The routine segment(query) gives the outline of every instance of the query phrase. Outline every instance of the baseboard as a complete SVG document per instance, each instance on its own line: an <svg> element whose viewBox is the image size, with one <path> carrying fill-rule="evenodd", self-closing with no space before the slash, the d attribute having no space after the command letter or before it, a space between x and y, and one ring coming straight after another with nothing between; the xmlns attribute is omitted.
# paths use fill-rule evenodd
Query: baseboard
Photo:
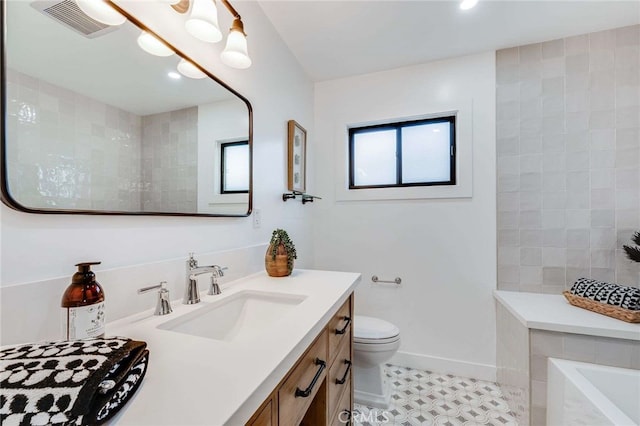
<svg viewBox="0 0 640 426"><path fill-rule="evenodd" d="M496 381L496 367L492 365L481 364L458 360L431 356L420 354L398 351L391 359L388 363L401 366L425 370L445 374L452 374L458 376L465 377L494 382Z"/></svg>

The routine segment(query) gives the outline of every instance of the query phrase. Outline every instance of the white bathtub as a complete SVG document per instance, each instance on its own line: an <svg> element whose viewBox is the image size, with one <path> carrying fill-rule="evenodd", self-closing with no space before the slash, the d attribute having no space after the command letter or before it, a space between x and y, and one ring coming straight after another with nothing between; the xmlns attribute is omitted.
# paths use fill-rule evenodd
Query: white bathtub
<svg viewBox="0 0 640 426"><path fill-rule="evenodd" d="M635 370L611 367L573 361L548 358L547 413L547 426L584 425L613 425L617 426L640 425L640 370Z"/></svg>

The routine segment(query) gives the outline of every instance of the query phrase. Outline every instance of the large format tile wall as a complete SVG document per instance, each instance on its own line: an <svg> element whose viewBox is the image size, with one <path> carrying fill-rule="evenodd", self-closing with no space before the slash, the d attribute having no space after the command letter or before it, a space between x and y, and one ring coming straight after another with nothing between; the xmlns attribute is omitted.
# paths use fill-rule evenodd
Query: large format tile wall
<svg viewBox="0 0 640 426"><path fill-rule="evenodd" d="M622 339L531 329L529 333L530 349L530 415L531 425L546 425L547 389L547 359L551 357L623 368L640 369L640 342Z"/></svg>
<svg viewBox="0 0 640 426"><path fill-rule="evenodd" d="M142 166L141 191L143 211L184 212L197 212L197 164L198 142L198 106L184 109L144 116L142 120Z"/></svg>
<svg viewBox="0 0 640 426"><path fill-rule="evenodd" d="M549 357L599 364L623 368L640 369L640 343L632 340L532 329L526 327L502 305L497 303L497 380L503 391L504 397L521 426L546 425L547 390L547 363Z"/></svg>
<svg viewBox="0 0 640 426"><path fill-rule="evenodd" d="M8 111L8 139L16 142L7 145L9 162L20 174L9 174L9 187L14 198L27 207L42 208L181 212L197 210L197 107L143 116L137 115L22 73L9 69L7 75Z"/></svg>
<svg viewBox="0 0 640 426"><path fill-rule="evenodd" d="M581 276L636 286L640 286L640 265L629 261L621 248L640 227L640 25L501 50L496 55L497 90L498 260L498 289L515 291L560 293ZM552 357L639 369L640 345L628 340L527 329L502 306L497 307L497 378L505 390L505 397L521 424L543 425L546 421L546 390L547 358Z"/></svg>
<svg viewBox="0 0 640 426"><path fill-rule="evenodd" d="M622 244L629 244L632 233L640 228L640 25L500 50L497 56L498 288L503 290L558 293L571 286L575 279L582 276L633 286L640 286L640 264L629 261L622 249Z"/></svg>
<svg viewBox="0 0 640 426"><path fill-rule="evenodd" d="M140 210L140 195L138 190L141 168L140 158L141 148L141 121L139 116L8 68L7 73L7 139L16 143L7 143L7 158L10 165L9 186L13 198L25 206L35 208L122 210ZM10 172L14 167L20 174Z"/></svg>
<svg viewBox="0 0 640 426"><path fill-rule="evenodd" d="M503 392L504 397L520 426L528 426L530 415L530 371L529 358L530 354L529 335L529 330L500 303L496 303L496 325L497 343L496 352L497 380Z"/></svg>

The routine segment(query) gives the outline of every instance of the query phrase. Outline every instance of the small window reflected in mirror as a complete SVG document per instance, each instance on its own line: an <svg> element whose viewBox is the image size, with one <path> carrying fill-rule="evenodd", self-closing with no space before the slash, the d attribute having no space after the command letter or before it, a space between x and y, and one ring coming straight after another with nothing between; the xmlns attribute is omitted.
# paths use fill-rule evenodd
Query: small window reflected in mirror
<svg viewBox="0 0 640 426"><path fill-rule="evenodd" d="M221 194L227 194L248 193L249 189L249 175L248 171L249 159L249 146L248 141L220 143L221 173Z"/></svg>

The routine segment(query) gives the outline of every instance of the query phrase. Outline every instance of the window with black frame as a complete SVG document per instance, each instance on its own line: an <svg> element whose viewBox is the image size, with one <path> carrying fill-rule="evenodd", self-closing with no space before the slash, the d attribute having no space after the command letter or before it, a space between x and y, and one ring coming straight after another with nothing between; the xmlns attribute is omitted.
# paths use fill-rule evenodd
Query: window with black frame
<svg viewBox="0 0 640 426"><path fill-rule="evenodd" d="M249 181L247 167L249 163L249 148L248 141L225 142L220 144L220 174L220 194L231 194L248 193L249 189Z"/></svg>
<svg viewBox="0 0 640 426"><path fill-rule="evenodd" d="M456 185L455 154L455 116L440 117L349 128L349 189L383 188L392 187L450 185Z"/></svg>

